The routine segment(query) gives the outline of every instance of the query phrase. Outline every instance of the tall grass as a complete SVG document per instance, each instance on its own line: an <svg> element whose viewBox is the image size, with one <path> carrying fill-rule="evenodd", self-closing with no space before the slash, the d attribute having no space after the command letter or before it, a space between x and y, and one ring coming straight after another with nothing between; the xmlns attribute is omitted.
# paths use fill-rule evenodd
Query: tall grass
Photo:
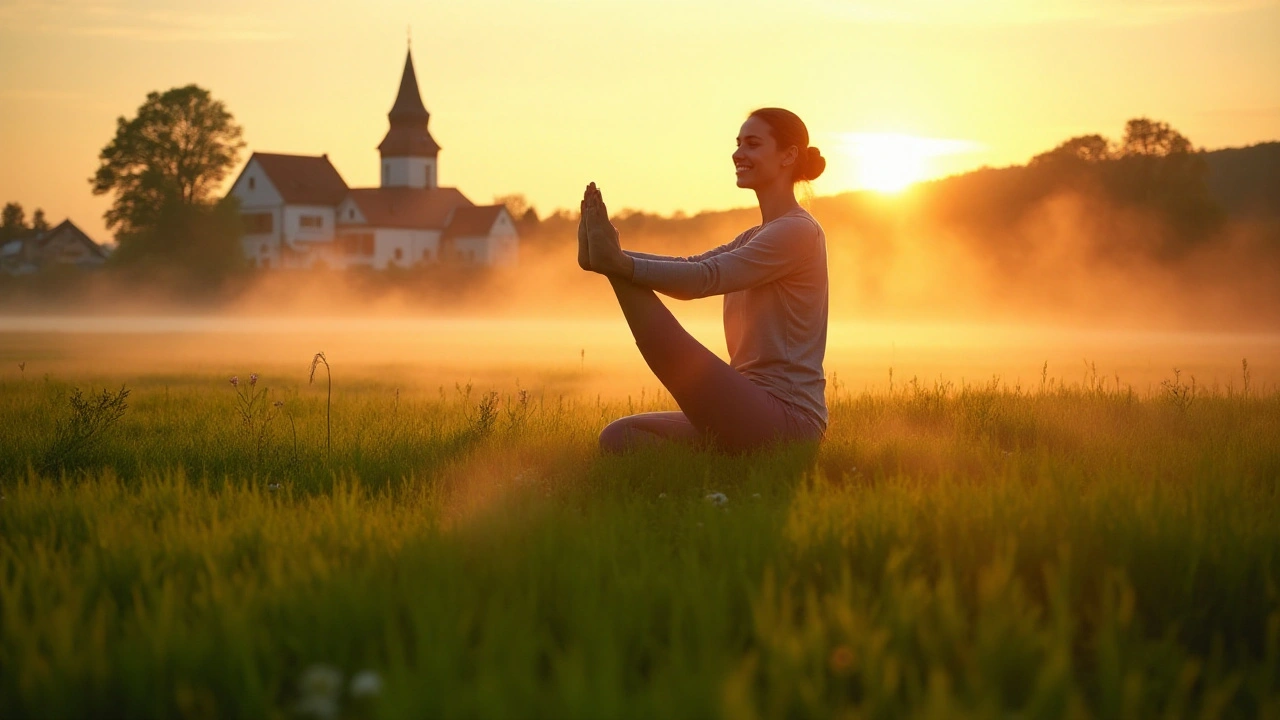
<svg viewBox="0 0 1280 720"><path fill-rule="evenodd" d="M611 416L663 406L661 397L625 404L523 391L454 389L402 394L389 382L334 388L331 451L326 452L326 399L264 374L260 381L284 404L260 442L245 433L226 379L199 376L133 379L128 413L55 477L35 470L65 410L73 385L56 381L9 383L0 394L0 488L0 716L21 717L287 717L313 710L301 701L308 667L331 666L344 677L372 669L384 682L377 698L337 697L343 717L798 717L1277 717L1280 707L1280 395L1163 388L1148 397L1096 377L1070 386L1047 379L1033 392L1000 384L897 383L890 393L833 392L831 433L821 448L792 447L736 458L676 447L605 458L594 449L595 434Z"/></svg>

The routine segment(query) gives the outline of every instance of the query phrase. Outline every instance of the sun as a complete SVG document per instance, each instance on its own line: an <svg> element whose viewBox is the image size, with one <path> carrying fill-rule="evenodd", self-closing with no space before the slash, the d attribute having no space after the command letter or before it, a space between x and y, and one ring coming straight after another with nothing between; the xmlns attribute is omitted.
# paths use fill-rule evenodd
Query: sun
<svg viewBox="0 0 1280 720"><path fill-rule="evenodd" d="M931 138L895 133L846 133L841 136L841 150L853 160L854 170L853 187L885 193L897 193L916 183L930 178L934 170L933 160L941 156L972 151L977 145L967 141Z"/></svg>

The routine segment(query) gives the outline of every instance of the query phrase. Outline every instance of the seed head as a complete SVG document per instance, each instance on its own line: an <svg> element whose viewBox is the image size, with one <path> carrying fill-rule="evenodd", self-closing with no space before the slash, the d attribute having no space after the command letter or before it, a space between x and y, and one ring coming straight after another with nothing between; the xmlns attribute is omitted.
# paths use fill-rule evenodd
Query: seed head
<svg viewBox="0 0 1280 720"><path fill-rule="evenodd" d="M256 385L259 376L255 373L251 373L249 377L249 382L250 386Z"/></svg>
<svg viewBox="0 0 1280 720"><path fill-rule="evenodd" d="M284 403L283 401L278 400L273 402L273 407L278 408L276 409L283 407Z"/></svg>
<svg viewBox="0 0 1280 720"><path fill-rule="evenodd" d="M229 381L232 386L238 388L239 382L238 376L232 376Z"/></svg>

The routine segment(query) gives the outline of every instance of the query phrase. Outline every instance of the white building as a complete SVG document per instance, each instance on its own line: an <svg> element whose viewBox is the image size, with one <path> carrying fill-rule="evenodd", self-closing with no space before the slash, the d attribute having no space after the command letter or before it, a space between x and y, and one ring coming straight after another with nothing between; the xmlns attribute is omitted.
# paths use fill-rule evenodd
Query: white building
<svg viewBox="0 0 1280 720"><path fill-rule="evenodd" d="M253 153L229 192L238 198L244 223L243 248L246 255L258 268L306 268L321 264L337 268L364 266L380 269L446 262L492 266L511 266L517 264L519 240L513 220L503 205L477 206L456 189L437 186L439 147L428 130L429 114L422 102L410 53L406 60L398 95L388 116L390 128L378 148L381 156L381 185L376 188L349 188L326 155L311 156Z"/></svg>

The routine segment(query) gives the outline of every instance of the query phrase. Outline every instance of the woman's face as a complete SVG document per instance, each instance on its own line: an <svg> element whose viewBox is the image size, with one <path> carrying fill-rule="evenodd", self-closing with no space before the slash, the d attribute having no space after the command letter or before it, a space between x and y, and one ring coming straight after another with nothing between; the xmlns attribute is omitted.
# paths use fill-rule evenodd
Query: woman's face
<svg viewBox="0 0 1280 720"><path fill-rule="evenodd" d="M756 189L770 186L784 177L790 182L792 168L799 151L793 146L780 151L768 124L757 117L749 117L741 127L737 140L737 149L732 156L734 162L738 187Z"/></svg>

